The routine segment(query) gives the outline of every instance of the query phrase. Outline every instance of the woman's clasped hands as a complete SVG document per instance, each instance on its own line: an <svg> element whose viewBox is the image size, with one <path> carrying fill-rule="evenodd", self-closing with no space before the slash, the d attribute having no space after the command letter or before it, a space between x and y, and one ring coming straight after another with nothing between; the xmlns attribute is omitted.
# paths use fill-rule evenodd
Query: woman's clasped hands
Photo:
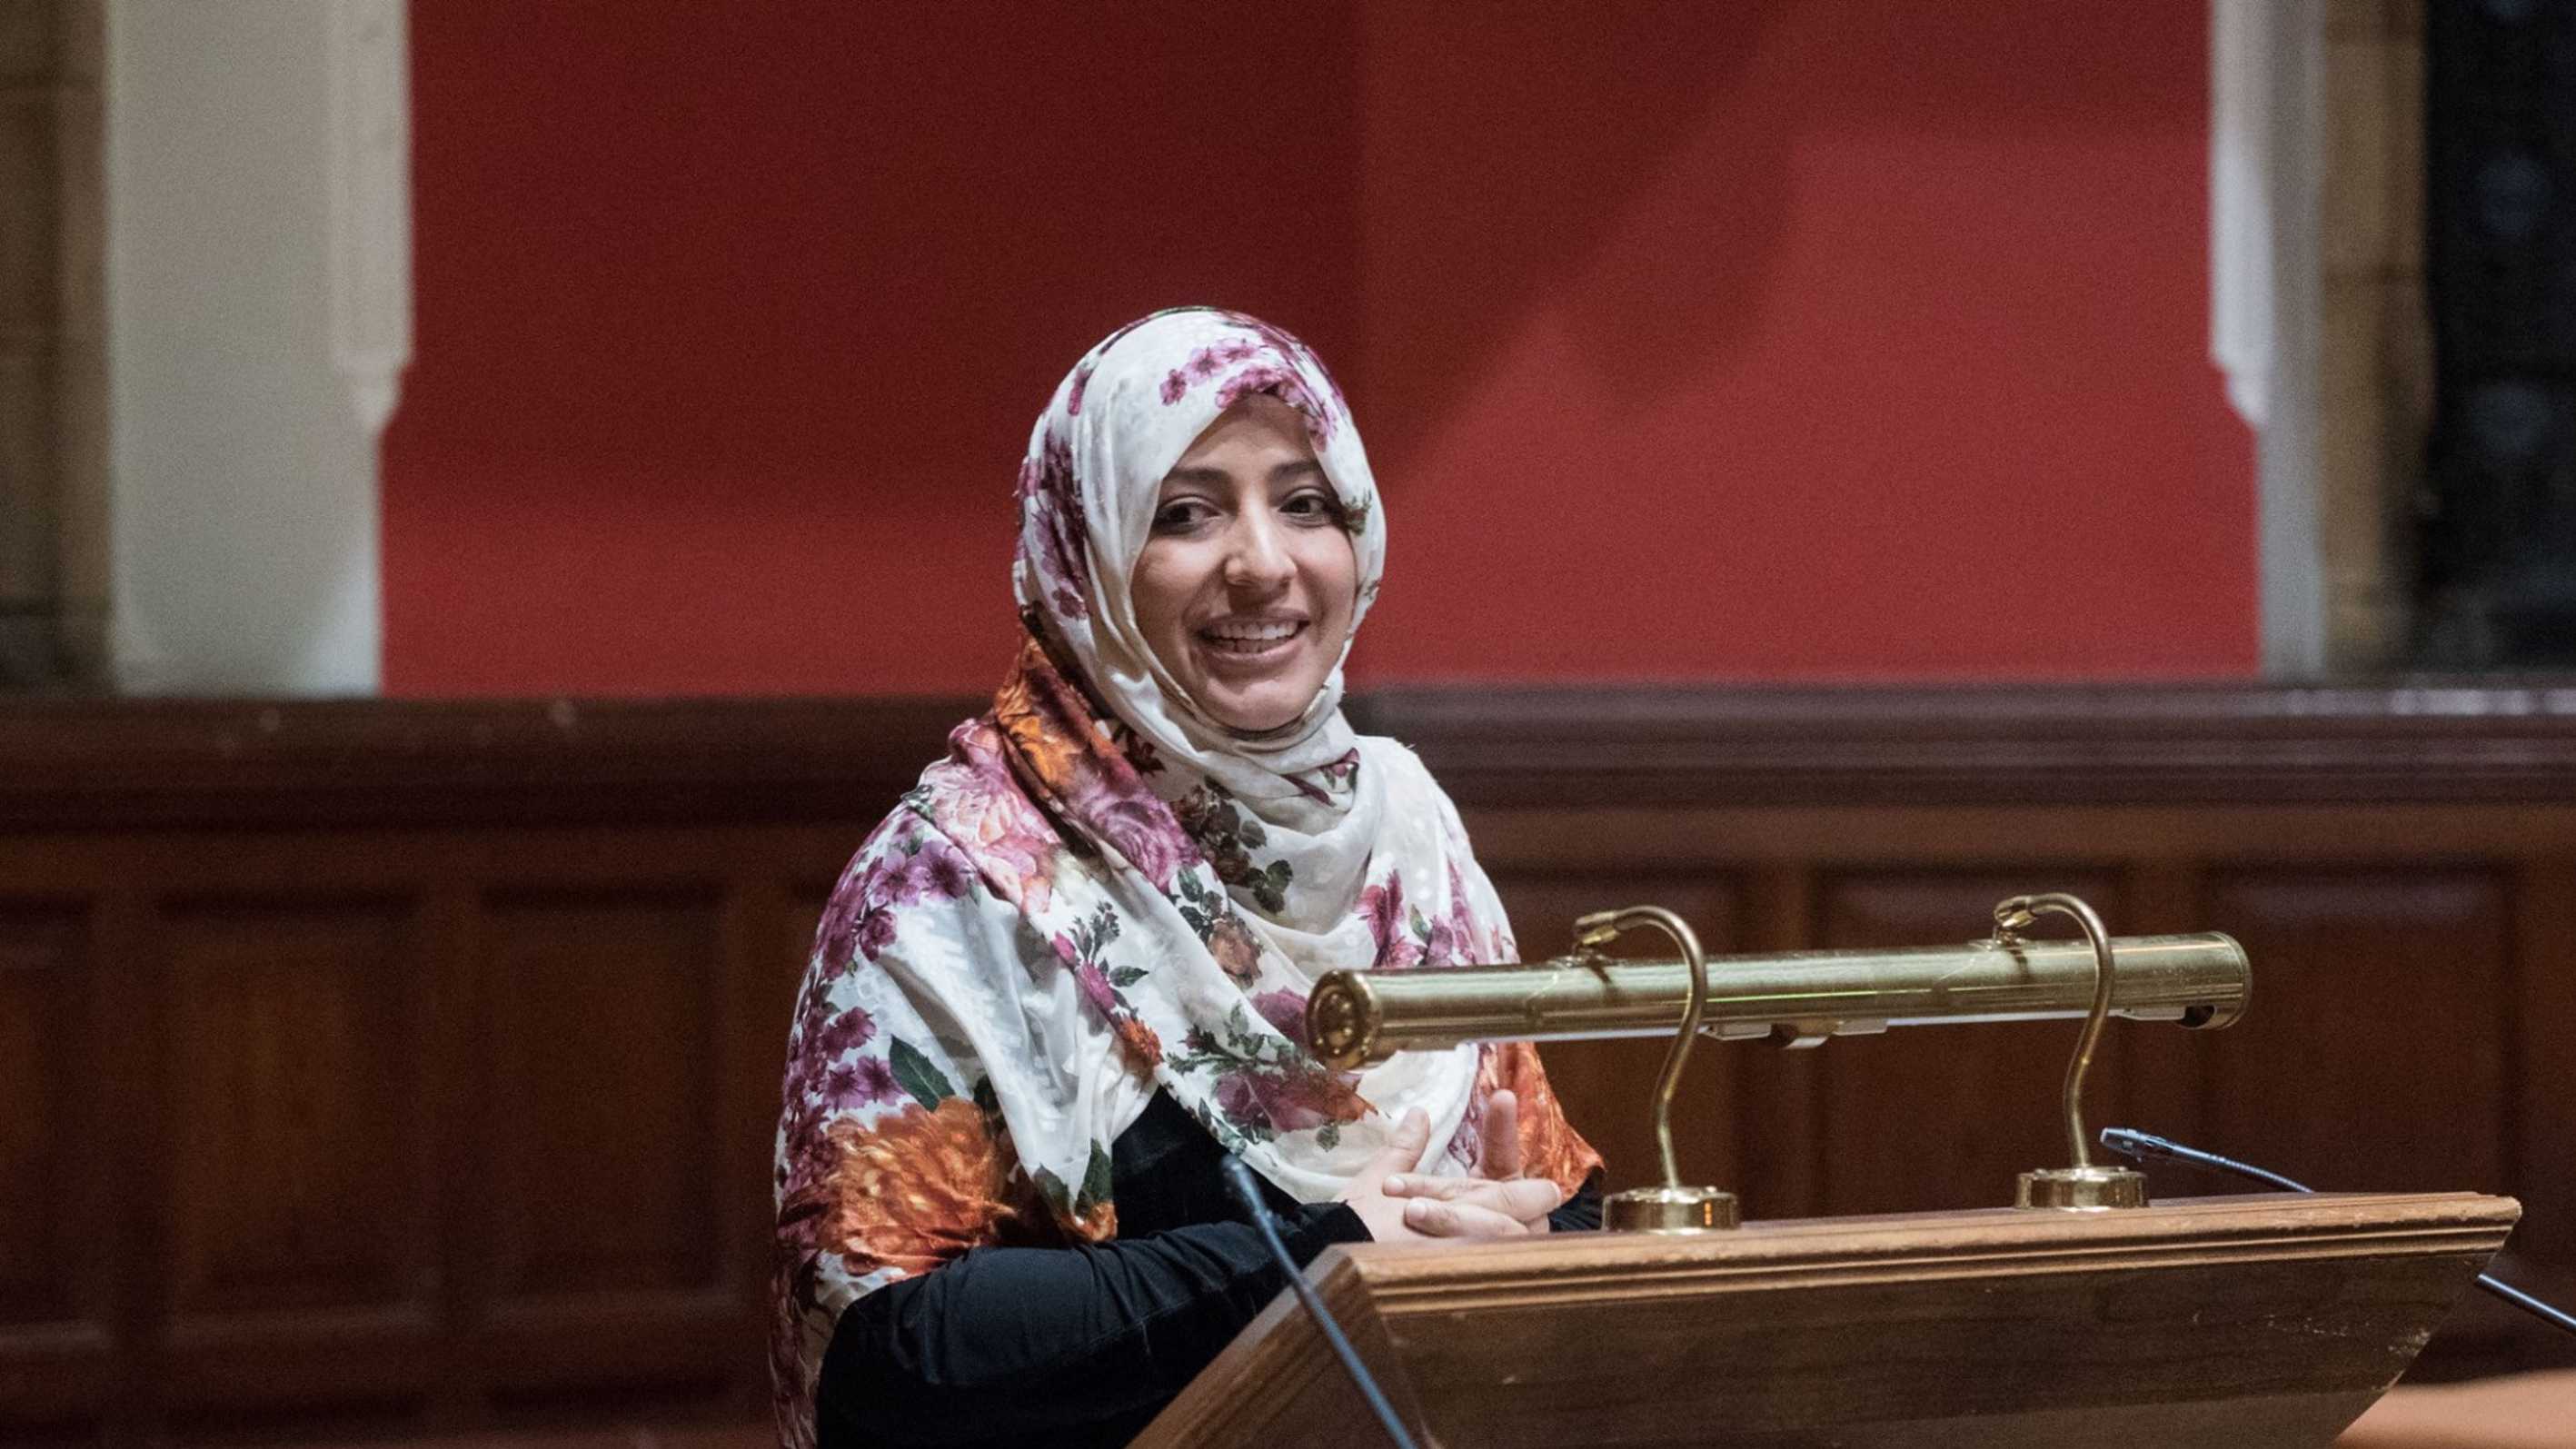
<svg viewBox="0 0 2576 1449"><path fill-rule="evenodd" d="M1483 1177L1432 1176L1416 1170L1429 1141L1429 1120L1419 1109L1405 1113L1386 1147L1357 1174L1340 1198L1360 1217L1376 1241L1520 1236L1550 1232L1549 1213L1563 1202L1565 1194L1545 1178L1522 1178L1516 1097L1508 1090L1493 1093L1481 1119Z"/></svg>

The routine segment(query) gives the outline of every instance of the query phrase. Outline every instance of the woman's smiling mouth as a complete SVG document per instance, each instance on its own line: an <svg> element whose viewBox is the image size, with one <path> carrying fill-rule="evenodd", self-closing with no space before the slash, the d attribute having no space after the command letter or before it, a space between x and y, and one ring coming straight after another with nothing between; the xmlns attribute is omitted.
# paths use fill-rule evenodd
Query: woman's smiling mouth
<svg viewBox="0 0 2576 1449"><path fill-rule="evenodd" d="M1310 626L1304 618L1228 618L1201 627L1195 634L1198 644L1216 658L1231 663L1253 664L1266 663L1291 651Z"/></svg>

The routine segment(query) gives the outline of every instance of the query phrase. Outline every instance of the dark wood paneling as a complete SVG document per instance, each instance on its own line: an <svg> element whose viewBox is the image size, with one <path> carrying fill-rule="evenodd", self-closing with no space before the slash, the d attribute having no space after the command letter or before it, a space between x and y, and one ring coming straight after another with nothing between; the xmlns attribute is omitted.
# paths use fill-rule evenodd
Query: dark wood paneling
<svg viewBox="0 0 2576 1449"><path fill-rule="evenodd" d="M426 1284L425 1246L435 1185L425 1167L419 1050L423 977L399 902L193 904L170 912L164 923L174 1027L165 1052L164 1118L169 1128L168 1306L178 1320L289 1309L342 1309L418 1302Z"/></svg>
<svg viewBox="0 0 2576 1449"><path fill-rule="evenodd" d="M828 882L813 883L801 882L791 891L784 931L786 944L792 948L792 955L799 972L807 965L813 944L818 933L822 914L828 906L833 886Z"/></svg>
<svg viewBox="0 0 2576 1449"><path fill-rule="evenodd" d="M2511 1031L2506 1041L2511 1120L2516 1124L2509 1182L2531 1204L2546 1204L2543 1211L2527 1216L2515 1250L2533 1260L2566 1268L2570 1284L2576 1284L2576 851L2545 852L2524 862L2516 880L2515 990L2511 998Z"/></svg>
<svg viewBox="0 0 2576 1449"><path fill-rule="evenodd" d="M105 1101L99 1052L97 940L91 913L75 905L44 901L0 901L0 1438L10 1438L10 1425L39 1426L70 1441L95 1434L118 1376L112 1291L115 1227L102 1219L107 1203L101 1128L115 1104Z"/></svg>
<svg viewBox="0 0 2576 1449"><path fill-rule="evenodd" d="M718 1287L717 1082L719 968L717 900L704 895L507 895L490 902L485 927L495 1112L496 1295L505 1299L571 1294L689 1293Z"/></svg>
<svg viewBox="0 0 2576 1449"><path fill-rule="evenodd" d="M792 993L833 874L968 702L729 702L617 704L0 704L0 1298L0 1437L155 1444L308 1428L369 1435L759 1410L770 1137ZM1450 786L1532 954L1560 948L1571 915L1643 899L1682 909L1718 951L1969 939L2002 893L2071 885L2125 933L2228 928L2248 942L2258 985L2247 1022L2203 1041L2158 1025L2116 1024L2089 1103L2097 1125L2121 1119L2346 1187L2500 1188L2527 1200L2513 1250L2542 1288L2576 1288L2576 1114L2560 1072L2576 1008L2576 690L1466 691L1362 700ZM1678 1119L1684 1169L1740 1191L1756 1217L2002 1201L2015 1172L2062 1156L2054 1101L2073 1025L1916 1030L1796 1052L1710 1042L1695 1059ZM1645 1107L1662 1043L1551 1046L1551 1073L1621 1185L1654 1173ZM2158 1170L2165 1195L2217 1186Z"/></svg>
<svg viewBox="0 0 2576 1449"><path fill-rule="evenodd" d="M718 1115L719 1184L723 1188L720 1277L733 1286L735 1316L727 1331L699 1339L702 1347L717 1343L761 1344L771 1318L770 1228L774 1213L774 1148L787 1036L822 901L814 900L811 913L787 877L749 874L735 882L724 903L724 1079L726 1086ZM768 1414L770 1388L765 1374L742 1372L738 1364L717 1377L731 1386L738 1408L747 1415Z"/></svg>
<svg viewBox="0 0 2576 1449"><path fill-rule="evenodd" d="M1836 1038L1819 1047L1828 1150L1822 1168L1827 1213L1876 1213L2010 1205L2018 1172L2068 1163L2059 1102L2063 1070L2078 1037L2075 1025L2031 1023L1981 1027L1940 1027ZM1991 927L1993 904L2009 895L2061 889L2082 897L2109 921L2127 919L2116 875L2100 868L2071 868L2065 862L2033 862L2017 868L1845 870L1827 874L1817 889L1818 945L1825 948L1905 946L1977 939ZM2124 1034L2111 1030L2096 1058L2089 1094L2097 1105L2110 1102L2126 1062ZM2050 916L2031 929L2036 936L2072 935L2072 923ZM2095 1105L2092 1126L2106 1120Z"/></svg>
<svg viewBox="0 0 2576 1449"><path fill-rule="evenodd" d="M77 909L0 902L0 1328L69 1323L82 1315L77 1286L79 1238L61 1185L74 1179L88 1163L77 1136L84 1114L79 1110L86 1070L81 994L87 978L84 921Z"/></svg>
<svg viewBox="0 0 2576 1449"><path fill-rule="evenodd" d="M2196 1042L2207 1054L2205 1147L2236 1155L2231 1143L2259 1144L2266 1165L2315 1187L2337 1190L2394 1190L2427 1186L2492 1190L2502 1183L2510 1100L2503 1078L2513 906L2509 876L2489 867L2410 861L2359 869L2268 868L2213 871L2205 889L2208 914L2238 936L2257 965L2256 1007L2240 1025ZM2552 1204L2544 1212L2576 1211L2576 1203Z"/></svg>

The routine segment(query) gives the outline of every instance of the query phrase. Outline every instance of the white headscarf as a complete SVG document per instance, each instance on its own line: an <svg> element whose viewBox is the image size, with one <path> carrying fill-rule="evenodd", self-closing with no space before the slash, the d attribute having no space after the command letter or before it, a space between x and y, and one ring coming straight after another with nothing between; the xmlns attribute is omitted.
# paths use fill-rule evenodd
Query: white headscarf
<svg viewBox="0 0 2576 1449"><path fill-rule="evenodd" d="M1167 758L1185 763L1245 800L1274 800L1307 794L1291 778L1345 757L1355 738L1341 715L1341 660L1292 726L1250 741L1212 717L1148 645L1134 613L1131 576L1149 538L1162 480L1201 435L1246 394L1269 393L1296 409L1349 522L1359 582L1350 624L1352 638L1377 593L1385 555L1385 523L1367 458L1340 391L1310 350L1289 334L1241 314L1192 307L1157 313L1105 338L1070 371L1034 429L1022 474L1023 524L1013 580L1022 608L1040 610L1104 703Z"/></svg>
<svg viewBox="0 0 2576 1449"><path fill-rule="evenodd" d="M1151 648L1136 618L1131 582L1158 508L1162 480L1199 437L1244 396L1265 392L1296 409L1342 510L1357 564L1352 637L1377 592L1385 558L1386 523L1364 449L1339 388L1309 348L1282 330L1238 313L1193 308L1161 312L1110 335L1071 369L1034 428L1021 476L1022 528L1014 575L1017 594L1105 707L1120 745L1155 796L1169 803L1264 951L1258 980L1229 980L1188 936L1153 943L1166 967L1124 993L1149 1026L1217 1033L1244 998L1305 993L1325 970L1379 964L1378 926L1361 897L1378 880L1404 899L1477 923L1485 960L1508 947L1501 907L1468 856L1453 811L1409 752L1387 741L1359 739L1341 714L1342 660L1291 725L1250 739L1216 720ZM1376 1114L1320 1135L1314 1130L1231 1145L1275 1184L1308 1201L1335 1194L1405 1108L1419 1106L1433 1118L1436 1149L1459 1123L1474 1075L1474 1051L1403 1056L1358 1078L1354 1088ZM1130 861L1149 880L1163 875L1153 841L1136 832ZM1184 1072L1161 1083L1195 1110L1206 1092ZM1099 831L1113 848L1128 844L1115 824ZM1225 1138L1224 1111L1199 1112ZM1451 960L1473 949L1462 937Z"/></svg>

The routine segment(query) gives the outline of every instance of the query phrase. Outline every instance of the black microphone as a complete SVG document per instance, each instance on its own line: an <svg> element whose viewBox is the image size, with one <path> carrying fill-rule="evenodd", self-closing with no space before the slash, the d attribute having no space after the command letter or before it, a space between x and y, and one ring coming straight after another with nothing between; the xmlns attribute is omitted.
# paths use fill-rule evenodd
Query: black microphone
<svg viewBox="0 0 2576 1449"><path fill-rule="evenodd" d="M2316 1190L2267 1170L2131 1128L2103 1128L2098 1137L2104 1147L2139 1161L2159 1158L2213 1171L2232 1174L2298 1193L2312 1193ZM2476 1279L2477 1286L2566 1332L2576 1334L2575 1317L2483 1272Z"/></svg>
<svg viewBox="0 0 2576 1449"><path fill-rule="evenodd" d="M1253 1172L1231 1152L1221 1159L1221 1170L1228 1188L1257 1230L1294 1291L1393 1442L1400 1449L1418 1448L1381 1390L1282 1242Z"/></svg>

